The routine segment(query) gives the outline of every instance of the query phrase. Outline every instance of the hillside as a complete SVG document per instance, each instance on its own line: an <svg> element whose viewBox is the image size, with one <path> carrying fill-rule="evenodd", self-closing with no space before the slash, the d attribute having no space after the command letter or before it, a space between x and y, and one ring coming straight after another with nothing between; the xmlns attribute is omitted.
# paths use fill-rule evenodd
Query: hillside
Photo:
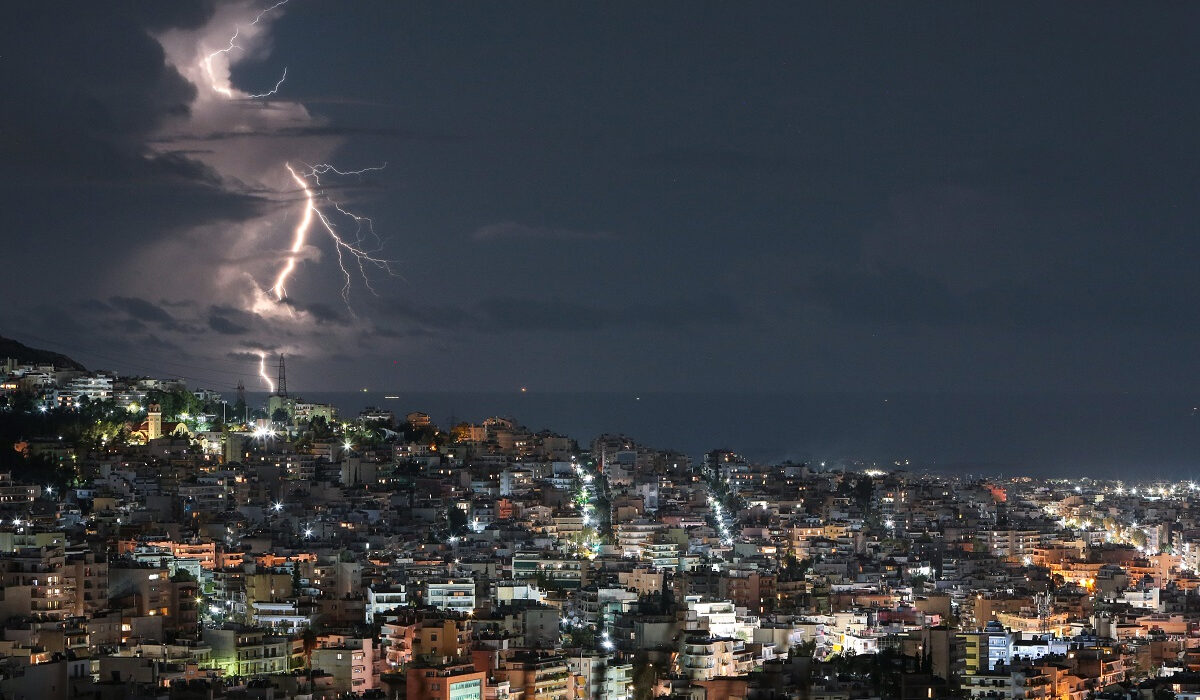
<svg viewBox="0 0 1200 700"><path fill-rule="evenodd" d="M55 352L29 347L18 341L0 336L0 359L7 358L15 358L23 363L38 364L52 364L59 368L66 368L87 371L83 365L64 355Z"/></svg>

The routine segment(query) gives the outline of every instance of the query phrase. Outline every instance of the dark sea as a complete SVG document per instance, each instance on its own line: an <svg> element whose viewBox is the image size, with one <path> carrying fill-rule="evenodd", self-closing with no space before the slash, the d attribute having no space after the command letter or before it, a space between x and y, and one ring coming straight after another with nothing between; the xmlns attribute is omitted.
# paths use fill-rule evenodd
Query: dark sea
<svg viewBox="0 0 1200 700"><path fill-rule="evenodd" d="M585 448L599 433L623 433L648 446L681 451L695 458L714 448L730 449L762 462L804 461L829 468L906 465L909 470L967 474L1121 478L1131 480L1167 478L1200 480L1200 398L1184 395L1028 395L920 394L621 393L529 393L408 392L390 400L381 392L305 393L305 400L333 403L348 417L367 406L390 409L400 418L409 411L425 411L442 427L454 421L478 422L490 416L509 416L534 431L545 428L574 437ZM249 394L248 401L265 401L265 395Z"/></svg>

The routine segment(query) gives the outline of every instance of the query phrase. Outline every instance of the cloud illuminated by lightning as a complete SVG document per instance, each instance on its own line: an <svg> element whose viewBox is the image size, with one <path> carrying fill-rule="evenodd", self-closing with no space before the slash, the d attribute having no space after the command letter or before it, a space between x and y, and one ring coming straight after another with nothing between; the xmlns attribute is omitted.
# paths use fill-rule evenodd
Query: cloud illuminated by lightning
<svg viewBox="0 0 1200 700"><path fill-rule="evenodd" d="M371 219L351 212L322 193L314 193L313 186L322 187L321 176L331 174L339 176L359 175L384 168L386 164L346 172L326 163L308 166L306 171L299 172L286 162L285 167L304 195L301 216L293 233L291 246L270 290L276 301L283 301L287 295L286 286L297 265L298 257L302 252L314 219L318 220L333 242L339 265L344 277L341 295L348 308L353 279L352 269L356 268L364 286L374 294L367 267L373 267L393 276L392 262L377 256L375 252L382 246ZM248 24L235 26L226 46L210 53L201 61L203 70L213 91L227 98L261 99L275 95L287 78L287 67L272 90L259 94L241 93L217 78L213 65L214 59L223 54L228 55L235 49L242 49L237 42L243 28L258 24L268 13L290 1L279 0L272 5L262 10ZM340 233L336 224L317 204L318 196L339 214L355 223L353 238ZM364 234L368 234L373 240L373 250L367 250Z"/></svg>
<svg viewBox="0 0 1200 700"><path fill-rule="evenodd" d="M260 360L259 367L259 373L264 382L267 386L270 393L274 393L276 388L274 381L270 377L266 370L265 360L266 356L266 352L259 351L259 356Z"/></svg>
<svg viewBox="0 0 1200 700"><path fill-rule="evenodd" d="M219 55L223 54L227 55L235 49L241 48L236 42L242 29L242 25L235 25L234 32L230 38L226 47L209 53L201 62L207 75L212 89L216 92L231 99L235 96L232 88L221 85L217 79L213 69L212 61ZM288 0L280 0L274 4L264 9L251 21L245 26L250 26L258 24L266 14L290 1ZM261 95L251 95L248 97L263 97L275 94L286 77L286 67L283 76L272 91Z"/></svg>
<svg viewBox="0 0 1200 700"><path fill-rule="evenodd" d="M286 284L296 265L297 257L304 247L308 233L314 219L318 220L325 231L333 241L339 265L345 280L342 290L343 301L349 306L349 296L353 280L351 269L347 264L347 257L351 258L365 287L374 294L367 268L371 266L393 275L392 261L378 257L376 253L365 248L363 233L368 231L378 246L382 243L374 231L373 223L370 218L352 213L336 202L330 201L330 205L341 214L355 222L356 228L353 240L339 233L335 224L317 205L317 197L308 179L320 187L322 174L333 173L344 176L362 174L383 169L387 164L350 171L342 171L329 164L310 166L302 175L289 164L284 164L293 179L304 194L303 214L293 234L293 242L283 266L276 278L272 291L278 301L282 301L286 296Z"/></svg>
<svg viewBox="0 0 1200 700"><path fill-rule="evenodd" d="M327 158L331 148L315 154L311 142L306 142L299 153L283 164L288 175L302 194L298 216L287 247L269 286L253 282L253 310L259 314L275 312L293 315L294 307L284 303L302 256L315 250L309 239L315 219L332 241L343 280L341 295L351 314L350 295L357 277L363 287L373 294L372 275L380 271L395 277L394 262L380 256L384 246L370 218L350 210L328 193L322 180L360 175L385 168L386 164L357 170L342 170L328 163L308 164ZM254 94L238 89L229 81L229 67L244 57L242 53L253 46L271 20L271 14L290 0L266 0L273 3L244 20L237 16L249 17L241 1L236 9L230 7L231 17L225 16L213 26L233 26L232 34L217 33L220 48L214 51L205 48L188 56L189 74L197 85L207 87L198 103L206 107L195 111L199 118L234 123L229 131L250 130L259 122L277 123L288 118L310 122L315 121L297 101L273 100L271 110L232 111L244 100L269 99L276 95L288 78L287 66L271 90ZM272 153L244 154L238 153L222 158L254 173L249 179L241 175L241 180L275 180L258 169L258 163L275 161ZM202 37L192 48L214 45ZM188 45L181 41L179 51L182 55ZM175 35L166 37L169 44L174 44ZM270 188L278 187L279 182L271 182ZM244 165L257 155L251 166Z"/></svg>

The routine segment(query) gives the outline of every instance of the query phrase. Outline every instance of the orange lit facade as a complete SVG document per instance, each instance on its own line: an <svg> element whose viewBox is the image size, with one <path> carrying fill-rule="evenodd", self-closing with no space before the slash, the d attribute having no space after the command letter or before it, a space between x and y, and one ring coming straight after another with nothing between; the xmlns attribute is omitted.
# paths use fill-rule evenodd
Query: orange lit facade
<svg viewBox="0 0 1200 700"><path fill-rule="evenodd" d="M487 689L487 677L484 672L476 671L472 664L459 664L425 665L415 664L406 671L406 693L408 698L415 700L483 700Z"/></svg>

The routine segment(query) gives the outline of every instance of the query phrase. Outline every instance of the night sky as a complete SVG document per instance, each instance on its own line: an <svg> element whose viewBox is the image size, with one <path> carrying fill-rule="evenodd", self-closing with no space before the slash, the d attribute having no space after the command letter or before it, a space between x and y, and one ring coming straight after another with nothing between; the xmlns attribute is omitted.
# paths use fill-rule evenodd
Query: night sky
<svg viewBox="0 0 1200 700"><path fill-rule="evenodd" d="M1179 3L435 2L292 0L249 24L270 2L125 1L9 5L0 59L0 223L6 260L0 334L70 354L91 367L184 376L225 391L240 379L257 390L257 352L288 353L290 386L312 390L479 390L754 391L1189 392L1200 371L1198 241L1200 154L1200 5ZM282 303L269 294L304 210L304 197L284 166L323 163L348 171L386 163L384 170L322 178L322 207L330 200L373 220L396 277L368 267L374 296L353 271L347 304L332 240L311 229ZM201 66L240 26L236 48ZM273 87L286 66L287 78L271 99L245 98Z"/></svg>

